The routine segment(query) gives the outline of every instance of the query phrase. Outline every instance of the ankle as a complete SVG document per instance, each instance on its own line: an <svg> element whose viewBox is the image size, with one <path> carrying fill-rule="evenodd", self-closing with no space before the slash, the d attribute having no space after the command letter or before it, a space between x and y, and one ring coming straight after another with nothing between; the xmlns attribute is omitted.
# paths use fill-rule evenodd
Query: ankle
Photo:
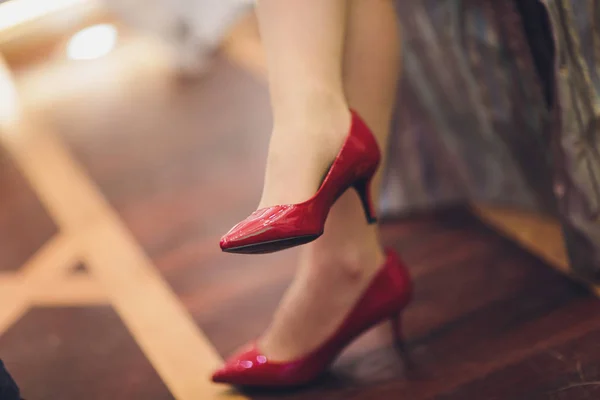
<svg viewBox="0 0 600 400"><path fill-rule="evenodd" d="M313 135L319 139L316 143L323 144L323 139L333 138L347 135L351 118L347 102L343 96L324 90L311 89L294 97L293 101L286 103L282 101L280 105L274 104L274 133L281 132L287 134L295 132L300 132L305 140L307 135Z"/></svg>

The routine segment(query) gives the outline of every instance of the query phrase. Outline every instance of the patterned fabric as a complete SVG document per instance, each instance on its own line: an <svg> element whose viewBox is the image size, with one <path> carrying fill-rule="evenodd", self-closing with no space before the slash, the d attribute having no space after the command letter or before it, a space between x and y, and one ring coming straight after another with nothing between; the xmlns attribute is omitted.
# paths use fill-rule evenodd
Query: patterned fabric
<svg viewBox="0 0 600 400"><path fill-rule="evenodd" d="M556 122L551 132L554 141L555 155L555 185L561 219L564 225L568 249L574 270L595 281L600 281L600 146L599 103L600 77L598 71L600 64L600 0L553 0L546 2L552 21L557 51L556 65L557 69L556 80L558 95Z"/></svg>
<svg viewBox="0 0 600 400"><path fill-rule="evenodd" d="M394 214L405 210L468 199L512 205L554 214L562 221L574 271L589 279L600 280L600 158L598 114L600 43L600 0L520 0L508 1L486 0L433 0L411 1L397 0L398 14L403 26L404 48L404 73L399 89L399 100L382 203L385 213Z"/></svg>

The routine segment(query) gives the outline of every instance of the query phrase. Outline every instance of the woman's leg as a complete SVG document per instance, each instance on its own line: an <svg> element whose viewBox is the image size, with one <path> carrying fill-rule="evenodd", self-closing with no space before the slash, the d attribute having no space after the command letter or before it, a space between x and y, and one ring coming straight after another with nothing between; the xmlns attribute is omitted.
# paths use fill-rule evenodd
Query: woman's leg
<svg viewBox="0 0 600 400"><path fill-rule="evenodd" d="M347 191L335 204L328 217L324 235L316 241L301 248L299 268L296 277L283 299L270 327L264 336L260 345L262 351L273 359L290 360L312 350L330 336L349 311L384 260L384 255L375 225L367 225L358 197L353 191ZM400 67L400 43L396 16L392 0L349 0L343 75L344 92L350 106L358 111L376 135L384 154L386 148ZM280 96L294 96L294 93L281 92ZM379 185L382 167L374 184ZM320 63L318 59L303 62ZM273 0L288 5L288 1ZM325 4L330 0L319 0Z"/></svg>
<svg viewBox="0 0 600 400"><path fill-rule="evenodd" d="M312 197L318 188L322 176L339 150L348 132L350 121L350 115L345 97L342 76L342 62L347 16L347 0L257 0L257 9L261 36L267 57L270 93L274 120L274 125L270 143L263 193L259 208L279 204L297 203Z"/></svg>

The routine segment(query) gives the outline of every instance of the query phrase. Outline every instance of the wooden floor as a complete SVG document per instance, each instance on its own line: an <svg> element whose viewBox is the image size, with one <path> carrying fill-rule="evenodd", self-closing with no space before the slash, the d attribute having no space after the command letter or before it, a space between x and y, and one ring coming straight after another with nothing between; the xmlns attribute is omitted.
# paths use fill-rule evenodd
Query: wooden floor
<svg viewBox="0 0 600 400"><path fill-rule="evenodd" d="M416 281L416 297L406 313L406 332L412 360L404 364L392 350L390 328L385 324L369 332L342 355L327 378L301 391L237 393L208 382L208 371L233 350L262 332L294 272L295 251L250 257L221 254L217 244L219 236L254 207L260 191L270 119L265 83L245 68L220 55L210 73L202 80L176 83L161 75L128 75L118 82L101 81L93 88L83 87L69 79L60 81L61 90L48 90L45 96L30 95L41 84L30 77L18 78L25 96L26 122L3 133L0 156L0 355L28 400L230 399L443 399L447 400L510 399L598 399L600 392L600 302L584 289L481 224L465 208L457 207L382 224L384 242L402 252Z"/></svg>

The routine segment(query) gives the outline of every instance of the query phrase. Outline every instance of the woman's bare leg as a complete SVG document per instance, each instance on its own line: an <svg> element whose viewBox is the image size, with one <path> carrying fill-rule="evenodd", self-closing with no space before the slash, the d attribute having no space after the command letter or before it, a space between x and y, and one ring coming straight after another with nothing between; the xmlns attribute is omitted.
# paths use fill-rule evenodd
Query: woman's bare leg
<svg viewBox="0 0 600 400"><path fill-rule="evenodd" d="M271 325L260 343L261 350L273 360L290 360L312 350L333 333L347 314L384 260L384 256L376 225L367 225L358 197L353 191L348 191L335 204L328 217L324 235L316 241L302 247L298 272L280 305ZM386 148L400 67L400 41L395 11L392 0L350 0L344 3L348 5L342 78L345 98L351 107L357 110L374 132L384 153ZM335 52L308 60L297 54L294 62L302 65L313 64L336 64L337 50L340 26L345 24L335 19ZM322 24L332 24L317 10L304 9L306 19L319 19ZM337 75L330 73L326 85L321 81L315 82L314 86L338 88ZM294 97L295 93L281 88L273 90L275 104L281 98ZM288 42L286 46L303 48L312 44ZM304 39L293 39L302 41L316 33L308 28L303 34ZM284 8L293 1L271 0ZM331 6L335 3L342 8L338 1L318 0ZM278 79L286 81L286 72L283 68ZM320 164L316 172L323 172L327 162ZM283 34L274 28L272 34L279 34L279 39L284 40ZM261 24L265 24L268 14L262 13ZM320 137L312 139L321 144L324 139ZM339 18L342 11L330 12ZM380 182L382 167L375 184ZM288 188L279 181L272 183ZM299 99L291 99L290 106ZM331 146L335 148L336 141L331 141ZM265 38L268 48L270 38ZM287 114L275 111L279 115Z"/></svg>
<svg viewBox="0 0 600 400"><path fill-rule="evenodd" d="M341 147L350 126L350 116L344 92L342 73L342 62L347 16L347 0L257 0L257 10L261 35L267 58L270 91L274 123L269 149L263 193L259 208L279 204L299 203L313 196L324 173Z"/></svg>

